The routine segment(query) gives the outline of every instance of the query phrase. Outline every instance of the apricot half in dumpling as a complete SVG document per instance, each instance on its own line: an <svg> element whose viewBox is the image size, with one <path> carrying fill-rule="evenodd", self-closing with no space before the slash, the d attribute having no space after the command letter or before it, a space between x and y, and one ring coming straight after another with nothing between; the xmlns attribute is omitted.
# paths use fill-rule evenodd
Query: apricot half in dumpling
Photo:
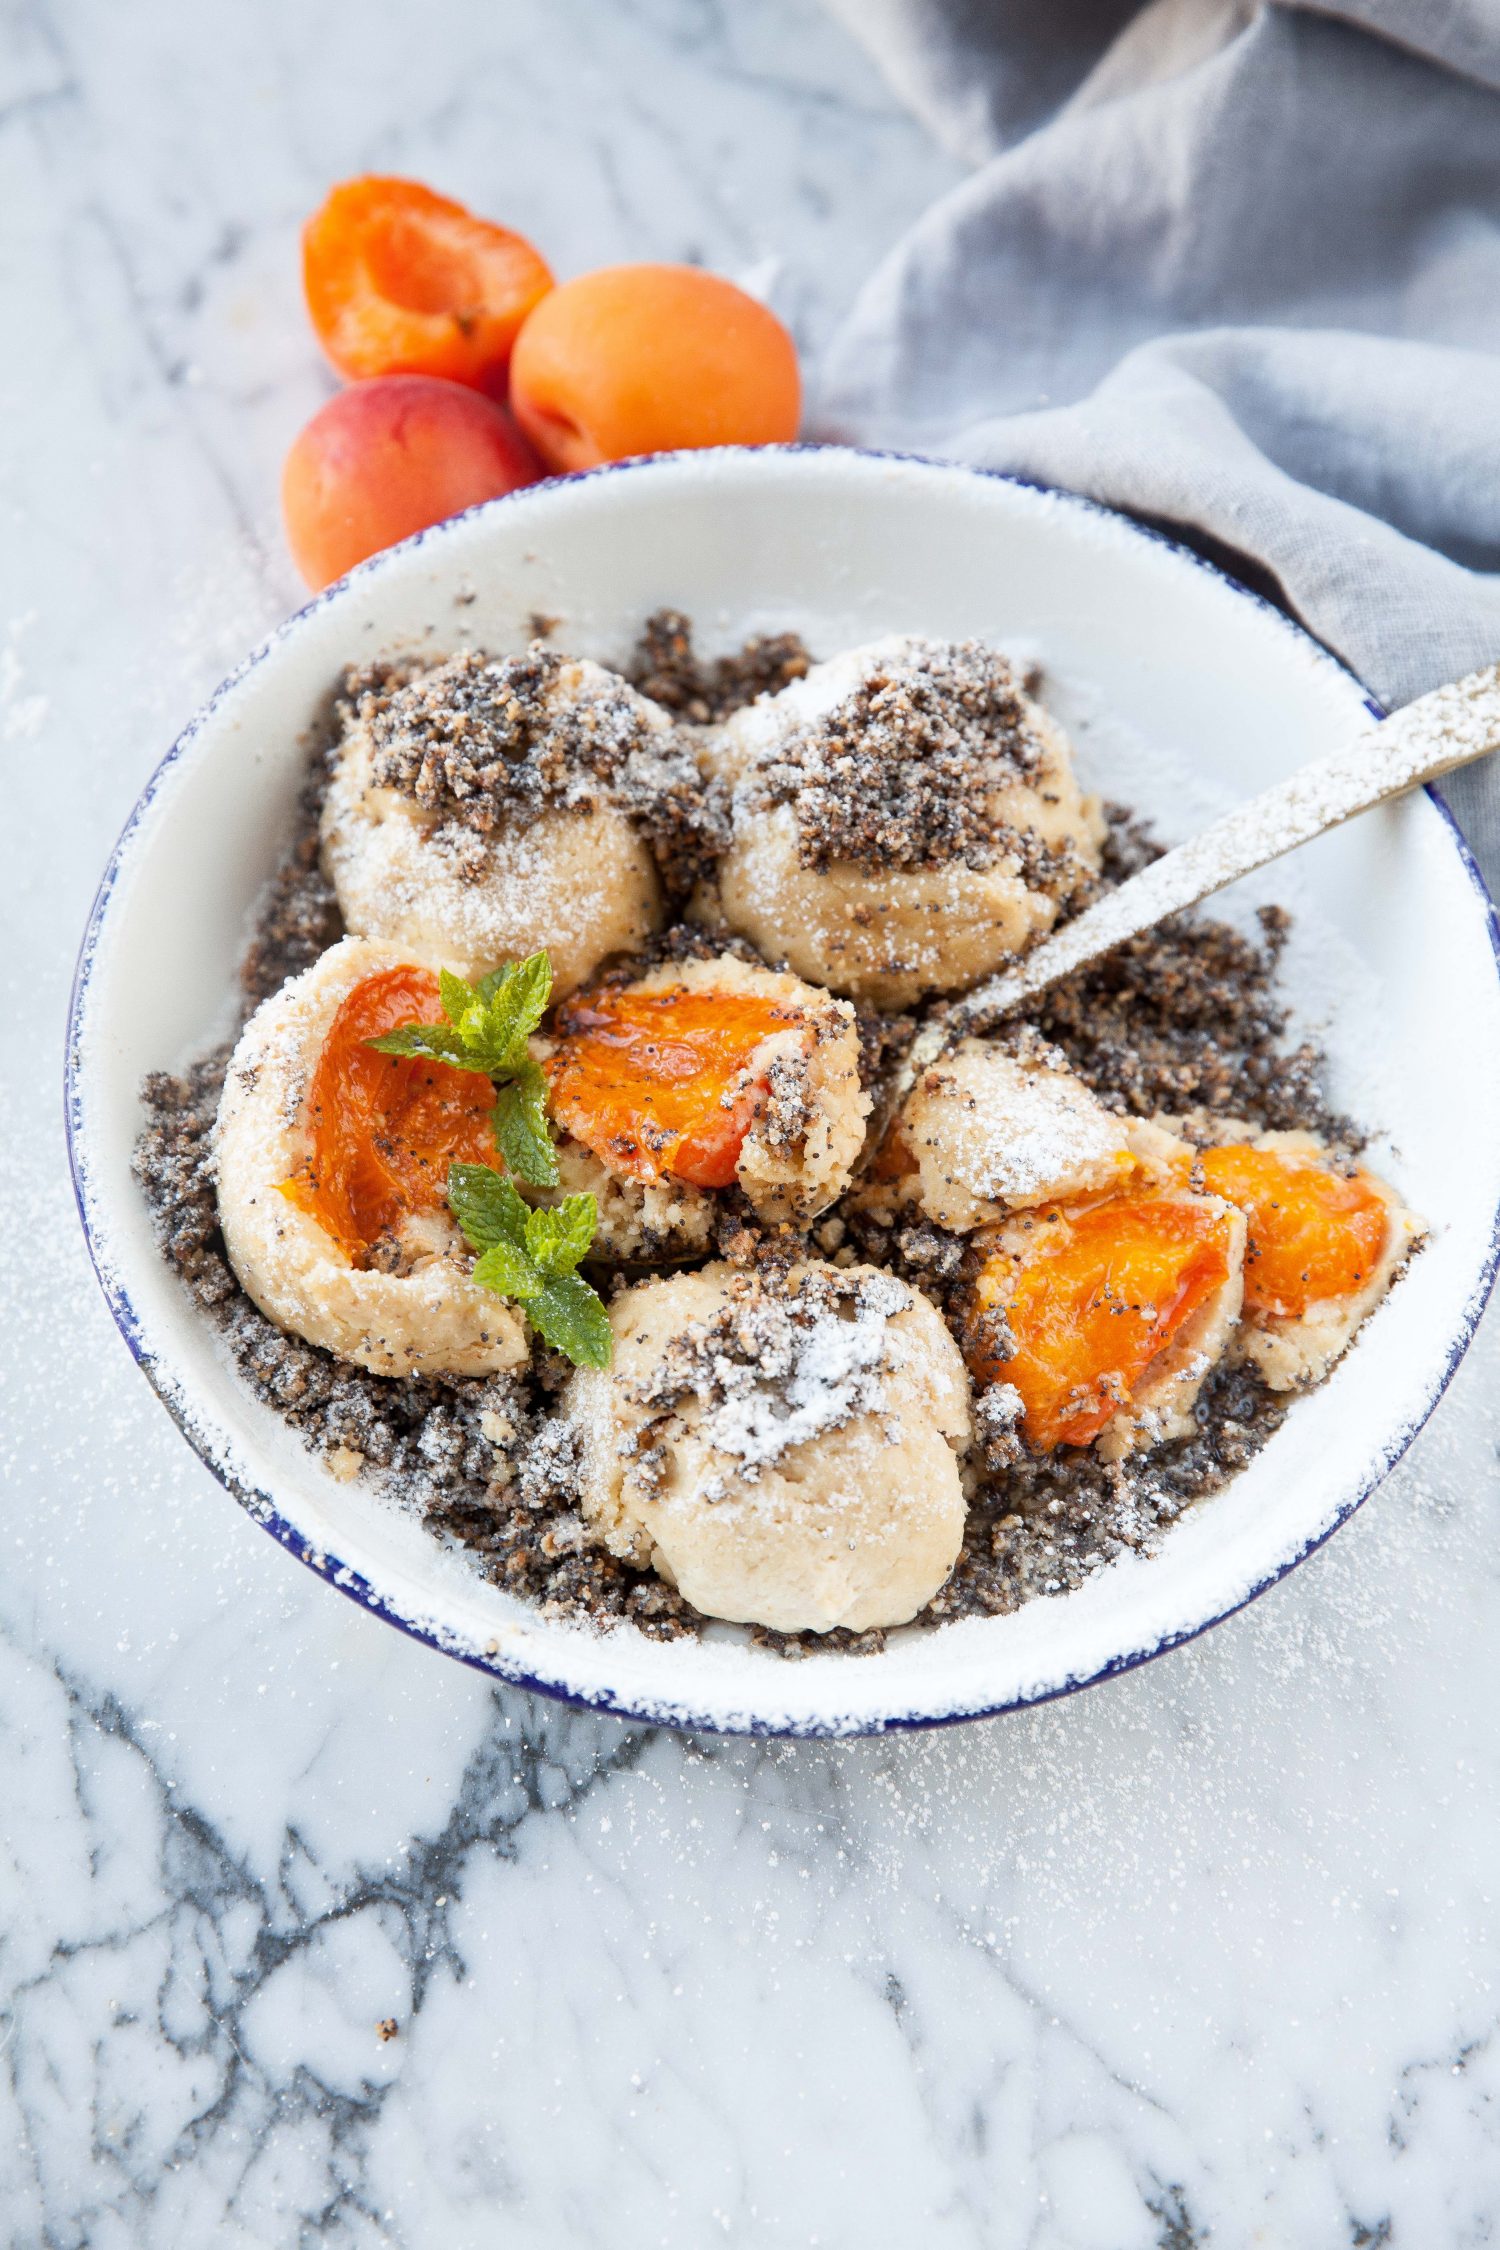
<svg viewBox="0 0 1500 2250"><path fill-rule="evenodd" d="M1020 1396L1023 1434L1035 1451L1092 1444L1109 1460L1192 1432L1192 1408L1206 1377L1233 1337L1242 1302L1246 1225L1242 1213L1218 1197L1170 1192L1129 1194L1028 1210L981 1239L983 1261L973 1293L966 1354L978 1380L1008 1385Z"/></svg>
<svg viewBox="0 0 1500 2250"><path fill-rule="evenodd" d="M1381 1297L1424 1228L1388 1184L1364 1167L1337 1163L1325 1144L1306 1131L1264 1133L1252 1140L1204 1149L1196 1160L1205 1189L1240 1208L1248 1224L1241 1351L1274 1390L1309 1388L1327 1372Z"/></svg>
<svg viewBox="0 0 1500 2250"><path fill-rule="evenodd" d="M545 948L558 995L579 985L610 955L637 949L663 920L663 889L646 830L666 809L674 825L663 849L682 849L705 802L697 767L665 712L602 667L534 646L524 657L490 661L467 653L413 677L377 678L352 696L322 813L322 857L349 929L427 951L472 979Z"/></svg>
<svg viewBox="0 0 1500 2250"><path fill-rule="evenodd" d="M704 919L716 917L807 979L883 1007L906 1007L928 994L964 990L1044 933L1098 871L1103 829L1098 807L1078 789L1066 736L1024 690L1005 658L982 644L903 637L873 644L814 667L802 680L730 717L716 740L713 760L732 791L732 834L713 886L700 893L697 910Z"/></svg>
<svg viewBox="0 0 1500 2250"><path fill-rule="evenodd" d="M440 1015L436 969L404 949L353 937L342 941L261 1005L240 1038L227 1074L214 1137L219 1213L230 1261L246 1292L276 1325L378 1374L487 1374L515 1367L528 1356L523 1324L512 1306L469 1279L470 1253L444 1202L449 1162L494 1162L489 1116L494 1090L488 1078L428 1060L381 1055L366 1042L402 1024L434 1020Z"/></svg>
<svg viewBox="0 0 1500 2250"><path fill-rule="evenodd" d="M626 1256L641 1254L630 1240L630 1211L637 1208L646 1227L670 1195L689 1248L706 1238L713 1191L738 1186L763 1218L805 1224L844 1191L863 1141L869 1101L860 1083L858 1029L852 1008L792 976L728 955L660 966L629 982L610 982L574 996L559 1007L546 1061L552 1116L566 1134L558 1155L566 1186L592 1188L601 1201L601 1247Z"/></svg>

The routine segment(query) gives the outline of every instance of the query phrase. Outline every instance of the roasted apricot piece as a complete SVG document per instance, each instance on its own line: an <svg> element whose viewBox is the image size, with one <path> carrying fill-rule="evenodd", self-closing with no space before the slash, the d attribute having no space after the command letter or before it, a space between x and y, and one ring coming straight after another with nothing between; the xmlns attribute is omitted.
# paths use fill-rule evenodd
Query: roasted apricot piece
<svg viewBox="0 0 1500 2250"><path fill-rule="evenodd" d="M542 471L502 408L474 391L438 378L411 375L377 378L354 385L327 402L304 428L287 454L282 486L284 518L293 559L308 585L316 592L374 553L470 506L536 481Z"/></svg>
<svg viewBox="0 0 1500 2250"><path fill-rule="evenodd" d="M333 365L346 377L360 379L395 373L421 373L493 390L502 382L516 335L530 310L553 287L551 271L529 241L412 180L367 175L338 185L303 230L304 288L314 328Z"/></svg>
<svg viewBox="0 0 1500 2250"><path fill-rule="evenodd" d="M601 269L564 283L536 306L517 340L510 373L510 403L525 434L551 470L567 472L670 448L773 442L795 438L800 414L800 383L795 345L780 321L764 306L728 281L688 265L638 264Z"/></svg>
<svg viewBox="0 0 1500 2250"><path fill-rule="evenodd" d="M1025 1435L1037 1450L1089 1443L1131 1398L1152 1365L1188 1321L1231 1277L1231 1220L1204 1200L1148 1196L1112 1198L1089 1205L1040 1209L1019 1253L1013 1248L986 1263L977 1283L968 1357L976 1377L1013 1385L1023 1400ZM1002 1358L983 1315L998 1312L1013 1354Z"/></svg>
<svg viewBox="0 0 1500 2250"><path fill-rule="evenodd" d="M1388 1248L1391 1216L1385 1200L1367 1173L1341 1174L1313 1154L1232 1144L1205 1150L1200 1161L1205 1188L1244 1211L1248 1229L1244 1271L1245 1309L1278 1317L1300 1317L1313 1304L1353 1297L1363 1288Z"/></svg>
<svg viewBox="0 0 1500 2250"><path fill-rule="evenodd" d="M546 1066L551 1084L551 1111L557 1123L617 1172L649 1181L668 1173L700 1188L723 1188L732 1183L743 1144L765 1095L764 1080L745 1077L757 1049L771 1035L803 1022L799 1010L761 996L686 990L649 993L605 989L564 1002L557 1015L558 1048Z"/></svg>
<svg viewBox="0 0 1500 2250"><path fill-rule="evenodd" d="M495 1091L488 1077L427 1060L384 1055L366 1043L399 1025L436 1020L441 1015L437 977L424 968L409 966L380 971L361 981L343 1001L330 1026L309 1089L307 1119L313 1145L306 1166L282 1185L282 1193L316 1220L356 1265L406 1218L443 1205L450 1161L498 1165L489 1122Z"/></svg>

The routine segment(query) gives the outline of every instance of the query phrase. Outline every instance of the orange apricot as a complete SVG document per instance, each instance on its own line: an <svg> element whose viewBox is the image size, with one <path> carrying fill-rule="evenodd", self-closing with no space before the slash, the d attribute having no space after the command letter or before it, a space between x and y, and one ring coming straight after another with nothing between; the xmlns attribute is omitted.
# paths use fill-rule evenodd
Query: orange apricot
<svg viewBox="0 0 1500 2250"><path fill-rule="evenodd" d="M510 396L515 417L541 457L554 471L571 471L630 456L685 447L776 442L795 438L800 414L800 383L795 345L784 326L767 308L728 281L695 267L665 264L633 264L601 269L560 285L538 304L521 329L511 361Z"/></svg>
<svg viewBox="0 0 1500 2250"><path fill-rule="evenodd" d="M313 1146L305 1167L281 1186L288 1199L315 1218L356 1264L407 1216L439 1208L445 1197L450 1161L498 1165L490 1124L495 1091L488 1077L424 1059L384 1055L366 1043L397 1026L440 1019L438 979L426 968L411 966L379 971L353 987L336 1012L311 1080L306 1116Z"/></svg>
<svg viewBox="0 0 1500 2250"><path fill-rule="evenodd" d="M390 376L355 385L332 398L308 423L290 448L283 472L283 514L293 559L310 588L319 590L371 555L465 508L538 480L540 468L500 406L461 385L425 376Z"/></svg>
<svg viewBox="0 0 1500 2250"><path fill-rule="evenodd" d="M560 1044L548 1064L552 1113L557 1123L617 1172L651 1181L667 1173L694 1185L722 1189L733 1182L742 1145L766 1093L763 1081L735 1088L757 1047L775 1032L802 1020L797 1010L760 996L692 991L647 993L606 989L565 1001L556 1015Z"/></svg>
<svg viewBox="0 0 1500 2250"><path fill-rule="evenodd" d="M1276 1316L1299 1317L1313 1304L1357 1295L1386 1251L1391 1220L1386 1202L1367 1173L1341 1174L1309 1152L1263 1149L1234 1144L1204 1150L1200 1160L1206 1189L1244 1211L1248 1232L1244 1272L1246 1309Z"/></svg>
<svg viewBox="0 0 1500 2250"><path fill-rule="evenodd" d="M968 1354L975 1376L1012 1385L1023 1399L1025 1436L1038 1450L1089 1443L1136 1390L1154 1360L1231 1273L1230 1217L1204 1200L1166 1196L1115 1197L1092 1204L1042 1208L1020 1254L995 1257L980 1270ZM1000 1309L1013 1356L1001 1358L988 1339L983 1313Z"/></svg>
<svg viewBox="0 0 1500 2250"><path fill-rule="evenodd" d="M501 385L515 338L528 313L553 285L551 271L532 245L518 234L472 215L463 205L412 180L368 175L337 185L303 230L304 289L314 328L334 367L347 378L362 379L396 373L421 373L493 390Z"/></svg>

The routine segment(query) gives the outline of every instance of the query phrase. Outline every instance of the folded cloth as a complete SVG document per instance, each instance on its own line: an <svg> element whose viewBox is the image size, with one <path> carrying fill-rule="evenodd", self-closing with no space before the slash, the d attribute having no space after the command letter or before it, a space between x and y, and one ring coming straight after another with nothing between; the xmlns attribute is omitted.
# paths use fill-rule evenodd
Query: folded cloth
<svg viewBox="0 0 1500 2250"><path fill-rule="evenodd" d="M1073 488L1177 530L1280 599L1390 706L1500 654L1500 10L1493 0L1334 0L1317 11L1232 0L1159 0L1141 9L1082 0L829 0L918 113L977 170L920 221L869 281L832 344L815 395L816 433L955 456ZM1492 882L1500 886L1500 761L1444 785Z"/></svg>

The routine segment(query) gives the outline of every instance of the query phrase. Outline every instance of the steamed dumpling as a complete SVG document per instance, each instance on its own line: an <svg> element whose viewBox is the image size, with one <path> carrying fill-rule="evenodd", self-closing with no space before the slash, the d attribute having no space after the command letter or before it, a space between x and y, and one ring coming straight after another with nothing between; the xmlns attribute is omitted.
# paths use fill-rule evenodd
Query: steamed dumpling
<svg viewBox="0 0 1500 2250"><path fill-rule="evenodd" d="M358 937L343 940L261 1005L244 1030L229 1066L216 1124L215 1151L220 1219L231 1263L246 1292L275 1324L380 1375L428 1374L481 1375L512 1369L528 1357L523 1324L513 1306L469 1280L470 1253L450 1215L438 1202L402 1217L369 1255L352 1254L317 1216L284 1191L315 1169L311 1103L316 1073L338 1013L362 987L392 972L428 967L405 949Z"/></svg>
<svg viewBox="0 0 1500 2250"><path fill-rule="evenodd" d="M1112 1114L1066 1064L1061 1054L1036 1038L1013 1047L976 1037L962 1041L923 1072L907 1097L881 1151L873 1187L862 1200L879 1208L913 1207L938 1225L961 1234L997 1223L1011 1212L1046 1202L1111 1193L1142 1173L1163 1178L1190 1153L1185 1143L1151 1122Z"/></svg>
<svg viewBox="0 0 1500 2250"><path fill-rule="evenodd" d="M706 1216L713 1190L737 1185L762 1219L806 1225L843 1193L863 1144L870 1100L861 1085L859 1032L853 1008L795 977L729 954L660 965L629 982L614 982L577 996L559 1010L547 1057L554 1118L598 1163L621 1183L615 1204L634 1186L641 1203L664 1187L697 1199Z"/></svg>
<svg viewBox="0 0 1500 2250"><path fill-rule="evenodd" d="M945 1582L958 1556L965 1517L958 1458L970 1435L969 1391L961 1356L938 1312L921 1294L888 1272L808 1263L780 1277L718 1265L629 1288L610 1307L616 1355L612 1370L582 1370L571 1380L565 1408L581 1439L583 1513L609 1550L639 1565L651 1565L704 1614L790 1632L894 1626L913 1618Z"/></svg>
<svg viewBox="0 0 1500 2250"><path fill-rule="evenodd" d="M639 796L659 805L663 760L680 801L694 803L698 773L666 713L599 665L534 647L525 657L490 662L468 653L398 684L369 688L352 706L321 815L323 861L349 930L423 949L472 979L544 947L551 958L556 993L573 990L612 954L635 950L660 926L665 908L657 865L631 801L643 773L657 786Z"/></svg>
<svg viewBox="0 0 1500 2250"><path fill-rule="evenodd" d="M749 937L763 953L832 990L893 1008L970 986L1045 932L1098 871L1103 829L1097 805L1080 793L1064 733L1024 692L1004 658L978 642L944 643L907 636L849 652L730 718L716 740L714 763L733 789L733 831L713 889L701 892L697 911Z"/></svg>

